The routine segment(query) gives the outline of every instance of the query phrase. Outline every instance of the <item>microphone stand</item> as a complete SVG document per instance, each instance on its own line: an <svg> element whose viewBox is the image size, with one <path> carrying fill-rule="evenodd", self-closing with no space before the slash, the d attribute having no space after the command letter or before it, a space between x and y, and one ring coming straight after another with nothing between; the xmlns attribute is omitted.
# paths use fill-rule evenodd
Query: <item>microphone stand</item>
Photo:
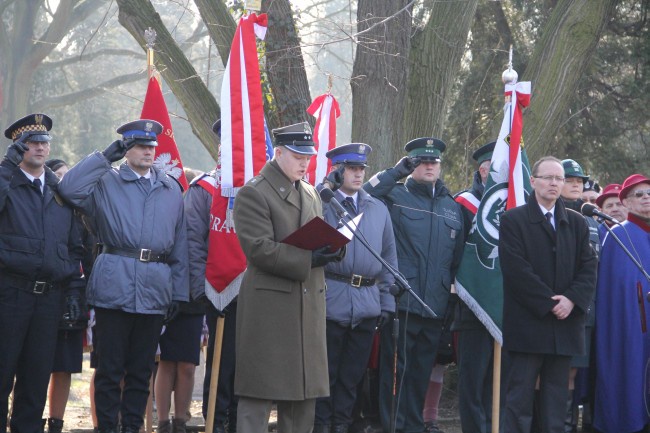
<svg viewBox="0 0 650 433"><path fill-rule="evenodd" d="M609 234L617 243L623 250L629 258L636 266L639 270L644 276L649 283L650 281L650 275L646 272L641 263L639 263L626 246L622 242L605 221L605 219L601 217L598 217L598 221L604 225ZM640 284L639 282L638 291L638 299L640 311L640 315L642 332L646 334L647 330L645 316L645 309L643 303L644 302ZM646 298L650 301L650 293L649 291Z"/></svg>
<svg viewBox="0 0 650 433"><path fill-rule="evenodd" d="M379 253L375 251L372 247L349 223L346 219L350 220L352 219L340 202L333 196L329 202L334 208L341 221L347 229L352 232L354 236L389 272L395 279L395 283L399 288L396 294L391 291L395 298L397 307L400 297L404 292L408 292L425 310L432 317L437 317L430 307L412 290L406 279L399 271L395 269L383 259ZM396 311L393 320L392 343L393 341L393 357L392 374L393 372L391 403L390 426L390 432L394 433L396 429L396 412L398 349L399 321L396 307Z"/></svg>

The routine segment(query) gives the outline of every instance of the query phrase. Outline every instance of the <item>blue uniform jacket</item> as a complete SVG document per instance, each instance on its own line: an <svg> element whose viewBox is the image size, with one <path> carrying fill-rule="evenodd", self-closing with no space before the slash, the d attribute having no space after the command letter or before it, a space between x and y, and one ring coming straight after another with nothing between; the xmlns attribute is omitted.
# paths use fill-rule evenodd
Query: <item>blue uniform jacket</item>
<svg viewBox="0 0 650 433"><path fill-rule="evenodd" d="M394 282L394 278L366 248L355 237L347 245L346 255L342 261L329 263L326 267L326 271L349 276L354 274L376 279L376 285L353 287L350 283L326 278L327 287L326 296L326 319L345 325L355 326L365 319L378 317L382 311L395 312L395 299L387 290ZM383 203L361 190L358 194L357 211L363 214L357 230L362 234L370 244L392 267L397 268L397 261L393 228L388 211ZM334 227L338 227L339 219L331 203L324 203L323 212L325 220ZM336 192L336 199L343 201L343 195Z"/></svg>
<svg viewBox="0 0 650 433"><path fill-rule="evenodd" d="M186 302L189 298L188 248L182 195L179 185L157 169L152 169L153 185L148 193L138 181L138 176L124 163L118 167L113 167L101 153L95 152L82 160L69 171L59 185L61 195L91 219L96 227L98 240L104 244L119 248L138 249L147 249L168 255L166 263L144 262L134 258L111 254L100 254L95 262L87 289L88 304L98 307L122 310L129 313L164 314L172 300Z"/></svg>
<svg viewBox="0 0 650 433"><path fill-rule="evenodd" d="M62 288L70 290L81 291L84 285L80 266L83 250L81 239L81 228L74 216L73 209L58 196L58 178L45 166L45 187L43 197L20 169L4 160L0 166L0 283L3 283L2 274L13 274L29 280L49 281L59 283Z"/></svg>

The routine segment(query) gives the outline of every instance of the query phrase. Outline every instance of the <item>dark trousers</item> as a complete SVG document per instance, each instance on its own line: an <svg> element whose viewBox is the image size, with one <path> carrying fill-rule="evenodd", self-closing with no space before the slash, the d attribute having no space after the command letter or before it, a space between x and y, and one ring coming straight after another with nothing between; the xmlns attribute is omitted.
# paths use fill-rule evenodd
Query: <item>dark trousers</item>
<svg viewBox="0 0 650 433"><path fill-rule="evenodd" d="M458 387L459 409L463 433L491 433L493 374L493 358L494 340L484 327L458 331Z"/></svg>
<svg viewBox="0 0 650 433"><path fill-rule="evenodd" d="M370 354L376 322L375 318L363 320L357 327L342 326L335 322L328 320L326 324L326 335L330 392L330 397L318 399L316 403L315 424L320 425L350 425L352 421L352 411L356 400L357 388L362 379L367 366Z"/></svg>
<svg viewBox="0 0 650 433"><path fill-rule="evenodd" d="M540 382L539 402L541 431L545 433L562 433L564 429L564 422L568 392L568 382L571 357L567 356L514 352L509 353L509 367L505 398L504 421L504 431L510 433L529 433L531 429L536 380L539 374Z"/></svg>
<svg viewBox="0 0 650 433"><path fill-rule="evenodd" d="M63 312L63 293L60 289L39 295L3 285L0 289L0 432L4 433L7 427L8 399L13 387L14 391L13 410L10 426L12 432L27 433L43 432L41 420L45 404L49 379L53 363L59 322Z"/></svg>
<svg viewBox="0 0 650 433"><path fill-rule="evenodd" d="M235 360L235 332L237 304L234 300L224 310L225 317L221 356L220 362L214 422L213 426L221 426L228 420L231 424L236 423L237 415L237 405L238 399L234 392ZM202 410L204 419L207 418L209 398L209 390L211 378L213 356L215 343L216 325L218 315L214 307L209 306L206 311L206 319L209 331L209 335L203 387L203 397Z"/></svg>
<svg viewBox="0 0 650 433"><path fill-rule="evenodd" d="M95 397L98 426L101 431L115 428L118 422L118 413L121 414L121 421L123 428L137 432L143 424L143 418L149 394L149 383L155 361L155 355L162 327L163 316L131 313L111 309L95 308L96 321L95 330L98 343L97 347L98 364L95 375ZM120 382L124 377L124 389L120 390Z"/></svg>
<svg viewBox="0 0 650 433"><path fill-rule="evenodd" d="M425 398L431 372L435 360L442 329L443 321L410 314L407 321L405 312L401 311L398 314L399 321L397 383L396 410L396 431L407 433L420 433L424 430L423 411ZM390 422L393 376L393 341L392 332L393 322L382 329L381 343L379 405L381 423L384 431L390 431Z"/></svg>

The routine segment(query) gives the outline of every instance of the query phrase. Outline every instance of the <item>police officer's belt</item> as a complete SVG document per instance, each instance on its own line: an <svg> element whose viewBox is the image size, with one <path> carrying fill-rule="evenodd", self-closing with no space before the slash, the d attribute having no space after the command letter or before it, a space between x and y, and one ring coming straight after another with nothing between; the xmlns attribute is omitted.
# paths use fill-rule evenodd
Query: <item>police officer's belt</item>
<svg viewBox="0 0 650 433"><path fill-rule="evenodd" d="M34 280L27 277L11 274L3 274L0 278L2 282L11 286L14 286L24 291L39 295L59 288L58 284L54 282L48 281Z"/></svg>
<svg viewBox="0 0 650 433"><path fill-rule="evenodd" d="M373 278L367 278L360 275L352 274L354 275L345 275L332 272L328 271L325 271L325 278L329 279L346 282L354 287L369 286L373 286L376 280Z"/></svg>
<svg viewBox="0 0 650 433"><path fill-rule="evenodd" d="M168 257L167 254L154 252L149 249L141 249L119 248L104 244L101 252L107 254L112 254L137 259L143 262L156 262L165 263Z"/></svg>

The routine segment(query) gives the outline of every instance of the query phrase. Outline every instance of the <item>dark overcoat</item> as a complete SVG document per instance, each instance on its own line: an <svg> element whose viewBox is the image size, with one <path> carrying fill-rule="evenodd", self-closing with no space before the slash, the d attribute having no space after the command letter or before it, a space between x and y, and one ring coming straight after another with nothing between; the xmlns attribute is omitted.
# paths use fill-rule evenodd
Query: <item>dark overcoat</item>
<svg viewBox="0 0 650 433"><path fill-rule="evenodd" d="M546 220L533 193L527 204L505 212L501 217L500 228L499 254L504 286L503 331L504 349L528 353L549 354L575 356L584 353L585 316L594 295L596 282L597 260L589 241L589 230L583 216L565 207L560 199L555 204L556 231ZM558 320L551 311L557 302L550 298L560 293L576 304L569 316L563 320Z"/></svg>
<svg viewBox="0 0 650 433"><path fill-rule="evenodd" d="M236 366L235 391L237 395L262 399L285 400L301 400L329 396L329 384L325 334L325 284L323 267L311 268L311 252L280 242L293 232L316 216L322 216L322 206L320 198L313 187L301 180L298 189L282 172L276 162L272 161L265 165L258 176L252 179L238 192L234 207L235 228L243 251L247 259L247 266L240 289L237 310L236 339Z"/></svg>

